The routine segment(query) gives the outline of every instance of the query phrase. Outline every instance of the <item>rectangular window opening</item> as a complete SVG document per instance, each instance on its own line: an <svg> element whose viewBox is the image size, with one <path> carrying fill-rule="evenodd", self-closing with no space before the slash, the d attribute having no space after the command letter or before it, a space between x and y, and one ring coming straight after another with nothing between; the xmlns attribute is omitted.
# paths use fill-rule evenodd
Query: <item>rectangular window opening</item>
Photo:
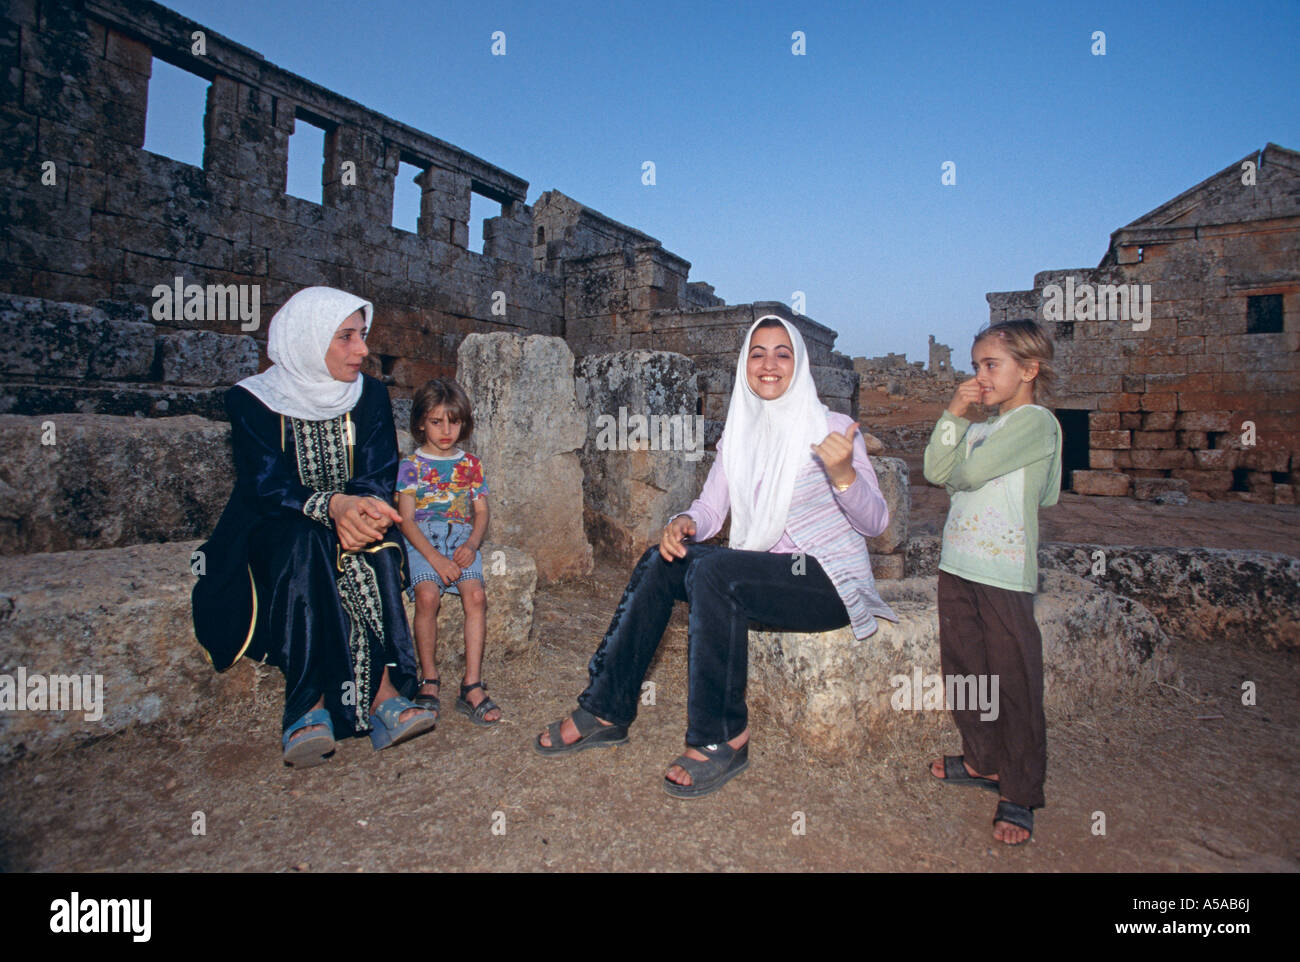
<svg viewBox="0 0 1300 962"><path fill-rule="evenodd" d="M418 233L418 221L420 213L422 189L414 180L424 173L424 168L402 158L399 164L394 186L392 227L413 233Z"/></svg>
<svg viewBox="0 0 1300 962"><path fill-rule="evenodd" d="M155 57L152 62L146 111L144 149L202 169L205 140L203 128L210 80Z"/></svg>
<svg viewBox="0 0 1300 962"><path fill-rule="evenodd" d="M305 116L301 111L295 111L295 127L288 143L288 164L285 194L323 205L326 128L321 123Z"/></svg>
<svg viewBox="0 0 1300 962"><path fill-rule="evenodd" d="M1247 297L1247 333L1282 333L1284 329L1283 295L1279 293L1251 295Z"/></svg>
<svg viewBox="0 0 1300 962"><path fill-rule="evenodd" d="M469 250L480 254L484 253L484 221L499 216L503 213L503 207L500 201L494 199L481 194L476 191L471 191L471 199L470 222L468 226Z"/></svg>

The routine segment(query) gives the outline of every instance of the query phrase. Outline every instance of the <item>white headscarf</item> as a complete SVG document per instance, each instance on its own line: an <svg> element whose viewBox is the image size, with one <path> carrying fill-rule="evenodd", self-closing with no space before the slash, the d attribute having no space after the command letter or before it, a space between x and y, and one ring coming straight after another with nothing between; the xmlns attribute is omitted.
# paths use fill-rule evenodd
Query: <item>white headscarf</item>
<svg viewBox="0 0 1300 962"><path fill-rule="evenodd" d="M731 506L730 547L749 550L768 550L779 541L785 528L798 471L814 456L810 445L823 441L828 433L827 409L817 396L802 335L792 324L774 315L764 315L751 326L740 351L735 382L725 425L725 440L722 453ZM770 401L760 398L748 384L747 363L752 336L759 323L770 318L779 320L788 333L795 356L794 375L784 394Z"/></svg>
<svg viewBox="0 0 1300 962"><path fill-rule="evenodd" d="M325 355L340 325L358 309L364 312L365 333L369 331L373 314L373 304L342 290L319 286L305 288L294 294L272 317L268 331L268 355L273 364L265 372L240 380L239 385L252 393L273 411L294 418L316 421L332 419L352 409L358 402L364 387L362 376L351 382L337 381L329 372L325 362Z"/></svg>

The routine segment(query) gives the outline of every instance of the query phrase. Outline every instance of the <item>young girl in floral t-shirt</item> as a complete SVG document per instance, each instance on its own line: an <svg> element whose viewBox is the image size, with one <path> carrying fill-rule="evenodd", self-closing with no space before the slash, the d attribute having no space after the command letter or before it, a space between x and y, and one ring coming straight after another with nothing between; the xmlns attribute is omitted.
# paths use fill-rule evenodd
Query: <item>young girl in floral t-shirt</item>
<svg viewBox="0 0 1300 962"><path fill-rule="evenodd" d="M489 697L480 677L485 638L486 607L480 549L488 521L487 487L479 459L457 447L474 431L471 405L463 387L453 380L439 378L426 383L413 398L410 430L419 447L401 461L397 480L398 510L402 517L401 531L405 539L416 609L414 632L423 680L414 703L440 713L440 680L436 663L437 617L443 592L460 595L465 614L465 674L455 707L478 725L493 725L501 719L501 710Z"/></svg>

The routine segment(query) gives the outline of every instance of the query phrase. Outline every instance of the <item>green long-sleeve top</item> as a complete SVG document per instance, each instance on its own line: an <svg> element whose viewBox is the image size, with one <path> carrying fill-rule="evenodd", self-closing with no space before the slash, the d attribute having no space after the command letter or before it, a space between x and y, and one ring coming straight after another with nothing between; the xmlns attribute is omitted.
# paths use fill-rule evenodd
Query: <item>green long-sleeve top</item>
<svg viewBox="0 0 1300 962"><path fill-rule="evenodd" d="M924 454L924 476L932 483L945 485L952 502L943 533L940 569L969 580L1012 590L1034 593L1037 588L1038 507L1057 503L1061 476L1061 429L1054 415L1044 407L1027 403L983 423L974 423L945 411L936 424Z"/></svg>

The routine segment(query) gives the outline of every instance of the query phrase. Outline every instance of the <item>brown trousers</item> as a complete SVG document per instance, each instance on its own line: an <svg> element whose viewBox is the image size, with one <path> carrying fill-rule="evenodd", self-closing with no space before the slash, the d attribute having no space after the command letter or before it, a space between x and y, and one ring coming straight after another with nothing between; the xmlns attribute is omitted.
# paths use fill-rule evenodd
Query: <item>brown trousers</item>
<svg viewBox="0 0 1300 962"><path fill-rule="evenodd" d="M962 738L964 758L979 774L999 775L1002 795L1018 804L1037 809L1045 804L1043 790L1046 768L1046 730L1043 706L1043 668L1041 635L1033 615L1033 594L981 584L940 570L938 577L938 606L942 671L946 679L952 675L998 678L997 718L983 721L978 706L951 711Z"/></svg>

